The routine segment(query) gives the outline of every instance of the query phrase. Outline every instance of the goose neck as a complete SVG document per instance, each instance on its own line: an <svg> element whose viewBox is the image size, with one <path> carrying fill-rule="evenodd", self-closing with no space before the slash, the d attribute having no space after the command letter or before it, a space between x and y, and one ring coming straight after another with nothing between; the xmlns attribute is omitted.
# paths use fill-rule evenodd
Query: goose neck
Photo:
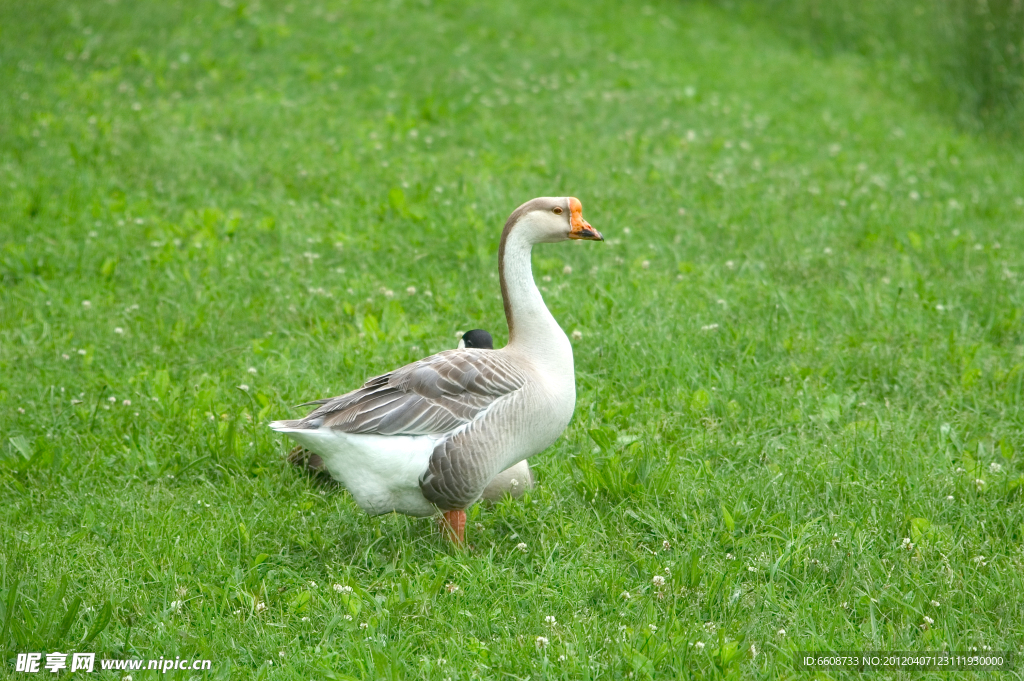
<svg viewBox="0 0 1024 681"><path fill-rule="evenodd" d="M509 329L509 349L520 350L536 360L541 360L546 357L559 358L568 351L571 364L571 348L565 335L549 311L533 278L531 257L533 242L530 238L529 230L519 229L507 229L503 235L499 253L499 264L501 287L505 313Z"/></svg>

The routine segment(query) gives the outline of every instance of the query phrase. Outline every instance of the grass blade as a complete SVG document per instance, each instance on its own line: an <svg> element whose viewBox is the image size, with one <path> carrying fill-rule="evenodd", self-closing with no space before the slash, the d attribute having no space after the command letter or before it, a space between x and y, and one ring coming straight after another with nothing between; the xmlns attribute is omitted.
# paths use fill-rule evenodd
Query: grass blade
<svg viewBox="0 0 1024 681"><path fill-rule="evenodd" d="M112 607L109 599L101 609L99 614L82 643L86 644L90 643L108 626L111 619L112 611Z"/></svg>

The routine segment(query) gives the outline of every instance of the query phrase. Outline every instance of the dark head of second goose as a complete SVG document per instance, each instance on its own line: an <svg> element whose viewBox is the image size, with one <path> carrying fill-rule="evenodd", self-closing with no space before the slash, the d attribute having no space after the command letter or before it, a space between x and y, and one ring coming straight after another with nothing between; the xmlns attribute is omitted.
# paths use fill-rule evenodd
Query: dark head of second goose
<svg viewBox="0 0 1024 681"><path fill-rule="evenodd" d="M485 330L479 329L473 329L463 334L458 346L459 349L471 348L486 349L493 349L493 339L490 333Z"/></svg>

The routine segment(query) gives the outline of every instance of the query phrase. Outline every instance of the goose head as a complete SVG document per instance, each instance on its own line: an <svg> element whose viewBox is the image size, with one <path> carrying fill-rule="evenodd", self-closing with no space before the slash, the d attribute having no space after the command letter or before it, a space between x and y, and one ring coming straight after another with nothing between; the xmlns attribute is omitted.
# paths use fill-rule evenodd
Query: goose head
<svg viewBox="0 0 1024 681"><path fill-rule="evenodd" d="M458 345L458 349L474 348L483 349L493 349L493 339L490 333L482 329L474 329L464 333L461 338Z"/></svg>
<svg viewBox="0 0 1024 681"><path fill-rule="evenodd" d="M527 202L517 208L510 217L506 226L506 231L513 226L531 243L547 243L558 242L570 239L603 241L603 236L582 217L582 206L580 201L574 197L541 197Z"/></svg>

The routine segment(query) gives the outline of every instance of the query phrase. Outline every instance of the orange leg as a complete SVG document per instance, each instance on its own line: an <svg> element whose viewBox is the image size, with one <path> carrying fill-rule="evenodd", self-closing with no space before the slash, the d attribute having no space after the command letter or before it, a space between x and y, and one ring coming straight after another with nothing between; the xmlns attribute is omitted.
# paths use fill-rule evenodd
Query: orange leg
<svg viewBox="0 0 1024 681"><path fill-rule="evenodd" d="M460 546L464 545L465 541L466 512L463 510L453 510L443 512L442 529L446 531L448 538L455 544Z"/></svg>

